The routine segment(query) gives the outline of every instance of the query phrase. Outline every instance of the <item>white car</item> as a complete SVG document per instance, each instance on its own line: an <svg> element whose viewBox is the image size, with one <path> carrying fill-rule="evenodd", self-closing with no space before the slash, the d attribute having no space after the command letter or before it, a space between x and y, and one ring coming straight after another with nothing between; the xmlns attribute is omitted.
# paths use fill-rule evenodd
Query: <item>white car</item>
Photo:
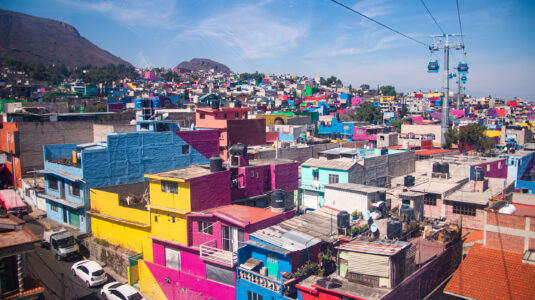
<svg viewBox="0 0 535 300"><path fill-rule="evenodd" d="M123 284L119 282L112 282L103 286L101 290L101 294L105 299L112 300L144 300L143 296L133 287L127 284Z"/></svg>
<svg viewBox="0 0 535 300"><path fill-rule="evenodd" d="M86 283L87 287L91 287L105 283L108 280L107 275L99 264L94 261L87 260L83 260L73 264L71 268L73 275L78 277Z"/></svg>

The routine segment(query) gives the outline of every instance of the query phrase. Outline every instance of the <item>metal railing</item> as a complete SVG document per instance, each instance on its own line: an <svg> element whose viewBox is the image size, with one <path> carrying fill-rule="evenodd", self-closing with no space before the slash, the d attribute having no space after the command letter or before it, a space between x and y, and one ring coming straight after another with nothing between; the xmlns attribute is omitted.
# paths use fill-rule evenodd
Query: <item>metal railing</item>
<svg viewBox="0 0 535 300"><path fill-rule="evenodd" d="M284 286L283 282L280 282L275 279L264 276L258 273L246 270L238 267L236 268L237 274L237 280L244 280L252 283L261 287L277 293L283 296L284 290Z"/></svg>
<svg viewBox="0 0 535 300"><path fill-rule="evenodd" d="M212 261L221 264L231 267L234 267L237 263L237 254L231 251L227 251L222 249L217 248L217 242L215 239L204 243L200 245L200 258L203 259Z"/></svg>

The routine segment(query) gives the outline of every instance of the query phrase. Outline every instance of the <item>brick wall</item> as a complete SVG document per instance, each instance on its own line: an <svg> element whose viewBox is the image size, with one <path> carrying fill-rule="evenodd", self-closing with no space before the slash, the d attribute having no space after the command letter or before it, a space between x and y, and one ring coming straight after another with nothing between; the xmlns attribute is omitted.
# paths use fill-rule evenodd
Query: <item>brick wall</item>
<svg viewBox="0 0 535 300"><path fill-rule="evenodd" d="M499 212L486 211L485 238L485 246L492 247L518 253L522 253L529 249L535 249L535 239L533 238L535 231L535 217L513 215L498 213ZM528 230L526 230L526 222L530 222Z"/></svg>
<svg viewBox="0 0 535 300"><path fill-rule="evenodd" d="M503 249L504 251L508 251L518 253L524 253L524 239L523 237L506 234L502 233L492 232L486 231L486 246L487 246L499 249Z"/></svg>
<svg viewBox="0 0 535 300"><path fill-rule="evenodd" d="M438 218L442 217L442 210L443 200L441 199L436 199L436 204L435 206L429 205L424 205L424 216L427 217L433 217Z"/></svg>
<svg viewBox="0 0 535 300"><path fill-rule="evenodd" d="M448 222L458 222L462 215L462 227L475 230L484 230L484 224L485 220L484 211L482 208L476 208L476 216L472 216L456 214L453 213L453 202L446 202L445 206L446 218Z"/></svg>

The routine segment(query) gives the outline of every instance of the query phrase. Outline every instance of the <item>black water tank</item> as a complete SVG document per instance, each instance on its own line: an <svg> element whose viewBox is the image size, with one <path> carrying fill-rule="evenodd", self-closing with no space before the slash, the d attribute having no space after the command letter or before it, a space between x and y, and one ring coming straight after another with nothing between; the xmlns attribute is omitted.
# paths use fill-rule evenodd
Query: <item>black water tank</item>
<svg viewBox="0 0 535 300"><path fill-rule="evenodd" d="M344 210L342 211L340 211L337 216L337 224L338 228L345 228L349 227L350 223L350 216L348 212Z"/></svg>
<svg viewBox="0 0 535 300"><path fill-rule="evenodd" d="M284 191L280 189L274 189L271 195L271 206L274 208L284 208L285 206L285 201L286 195L285 191Z"/></svg>
<svg viewBox="0 0 535 300"><path fill-rule="evenodd" d="M449 174L449 163L445 162L446 163L441 163L440 166L441 171L440 172L442 173Z"/></svg>
<svg viewBox="0 0 535 300"><path fill-rule="evenodd" d="M432 172L435 173L440 173L441 171L441 164L438 162L434 162L432 166Z"/></svg>
<svg viewBox="0 0 535 300"><path fill-rule="evenodd" d="M238 100L237 99L234 103L235 108L240 108L242 105L241 101Z"/></svg>
<svg viewBox="0 0 535 300"><path fill-rule="evenodd" d="M388 154L388 149L386 147L382 147L384 148L381 148L381 153L380 151L381 155L385 155Z"/></svg>
<svg viewBox="0 0 535 300"><path fill-rule="evenodd" d="M210 168L210 172L218 172L223 170L222 163L223 165L223 160L220 156L216 155L213 155L209 160Z"/></svg>
<svg viewBox="0 0 535 300"><path fill-rule="evenodd" d="M411 175L408 175L404 177L404 186L406 187L410 187L415 185L415 177Z"/></svg>
<svg viewBox="0 0 535 300"><path fill-rule="evenodd" d="M219 109L219 100L212 100L211 103L211 108L214 109Z"/></svg>
<svg viewBox="0 0 535 300"><path fill-rule="evenodd" d="M414 208L405 206L402 206L401 209L400 214L400 218L401 216L402 220L407 221L414 220Z"/></svg>
<svg viewBox="0 0 535 300"><path fill-rule="evenodd" d="M230 147L229 151L231 155L243 156L247 155L247 145L239 143L237 144L235 144Z"/></svg>
<svg viewBox="0 0 535 300"><path fill-rule="evenodd" d="M387 222L387 230L386 234L388 239L391 239L400 238L401 235L402 225L401 221L397 219L392 219Z"/></svg>
<svg viewBox="0 0 535 300"><path fill-rule="evenodd" d="M474 175L473 180L478 181L483 181L484 179L484 173L485 175L483 168L479 167L476 167L474 170Z"/></svg>

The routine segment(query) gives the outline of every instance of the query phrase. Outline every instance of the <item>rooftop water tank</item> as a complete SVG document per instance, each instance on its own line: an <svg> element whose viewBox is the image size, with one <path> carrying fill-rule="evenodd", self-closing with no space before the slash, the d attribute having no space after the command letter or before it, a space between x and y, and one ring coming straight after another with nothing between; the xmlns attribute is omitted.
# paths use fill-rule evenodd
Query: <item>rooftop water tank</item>
<svg viewBox="0 0 535 300"><path fill-rule="evenodd" d="M410 187L415 185L415 177L411 175L408 175L404 177L404 186L406 187Z"/></svg>
<svg viewBox="0 0 535 300"><path fill-rule="evenodd" d="M474 168L474 173L473 180L478 181L484 181L484 173L485 175L483 168L479 167L475 167L477 168Z"/></svg>
<svg viewBox="0 0 535 300"><path fill-rule="evenodd" d="M387 230L386 234L388 239L393 239L400 238L401 234L402 225L400 220L396 219L390 219L387 223Z"/></svg>
<svg viewBox="0 0 535 300"><path fill-rule="evenodd" d="M218 100L212 100L211 103L211 108L214 109L219 109L219 106L220 104Z"/></svg>
<svg viewBox="0 0 535 300"><path fill-rule="evenodd" d="M235 144L230 147L229 151L231 155L243 156L247 155L247 145L239 143L237 144Z"/></svg>
<svg viewBox="0 0 535 300"><path fill-rule="evenodd" d="M337 227L340 228L346 228L350 226L350 216L348 212L344 210L342 211L340 211L337 216Z"/></svg>
<svg viewBox="0 0 535 300"><path fill-rule="evenodd" d="M220 156L216 155L213 155L209 160L210 168L210 172L218 172L223 170L223 165L222 167L223 161L223 160Z"/></svg>
<svg viewBox="0 0 535 300"><path fill-rule="evenodd" d="M160 99L158 97L154 97L150 100L152 100L152 107L156 109L156 108L160 108Z"/></svg>
<svg viewBox="0 0 535 300"><path fill-rule="evenodd" d="M271 194L271 204L272 208L285 208L285 204L286 192L280 189L275 189Z"/></svg>
<svg viewBox="0 0 535 300"><path fill-rule="evenodd" d="M145 103L143 99L141 98L136 98L135 101L135 109L140 109L145 107Z"/></svg>
<svg viewBox="0 0 535 300"><path fill-rule="evenodd" d="M499 209L499 213L508 214L514 214L516 211L516 207L512 204L507 203L505 206Z"/></svg>
<svg viewBox="0 0 535 300"><path fill-rule="evenodd" d="M449 163L445 162L446 163L441 163L440 166L441 173L449 174Z"/></svg>
<svg viewBox="0 0 535 300"><path fill-rule="evenodd" d="M381 153L380 151L381 155L385 155L388 154L388 149L384 147L382 148L381 149Z"/></svg>
<svg viewBox="0 0 535 300"><path fill-rule="evenodd" d="M441 169L441 164L438 162L434 162L432 166L432 172L435 173L440 173Z"/></svg>

